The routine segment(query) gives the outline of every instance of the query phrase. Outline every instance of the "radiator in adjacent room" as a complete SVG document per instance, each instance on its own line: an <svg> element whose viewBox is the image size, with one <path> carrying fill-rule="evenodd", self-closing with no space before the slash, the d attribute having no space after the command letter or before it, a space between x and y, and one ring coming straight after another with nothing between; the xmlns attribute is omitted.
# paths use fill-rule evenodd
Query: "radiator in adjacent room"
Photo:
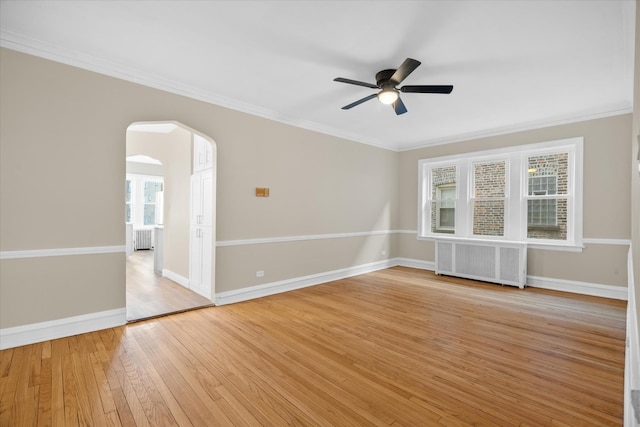
<svg viewBox="0 0 640 427"><path fill-rule="evenodd" d="M153 239L152 237L153 233L153 229L135 229L134 232L134 250L148 249L152 249L153 245Z"/></svg>
<svg viewBox="0 0 640 427"><path fill-rule="evenodd" d="M460 239L436 239L436 274L456 276L490 282L516 286L523 288L526 282L527 247L525 243L511 242L483 242Z"/></svg>

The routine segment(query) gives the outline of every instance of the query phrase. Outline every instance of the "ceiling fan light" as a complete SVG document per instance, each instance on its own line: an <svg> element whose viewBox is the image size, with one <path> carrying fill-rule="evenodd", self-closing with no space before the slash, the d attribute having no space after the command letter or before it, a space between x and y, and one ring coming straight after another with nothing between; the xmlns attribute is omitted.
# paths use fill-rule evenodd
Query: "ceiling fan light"
<svg viewBox="0 0 640 427"><path fill-rule="evenodd" d="M392 104L397 100L399 95L397 91L393 89L389 89L391 90L384 90L382 91L377 95L380 102L387 105Z"/></svg>

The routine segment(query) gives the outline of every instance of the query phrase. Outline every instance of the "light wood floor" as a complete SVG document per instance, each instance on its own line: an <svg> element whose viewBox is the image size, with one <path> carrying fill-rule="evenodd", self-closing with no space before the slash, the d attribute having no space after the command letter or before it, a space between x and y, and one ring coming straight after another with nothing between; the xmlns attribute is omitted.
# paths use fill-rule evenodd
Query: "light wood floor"
<svg viewBox="0 0 640 427"><path fill-rule="evenodd" d="M201 309L88 334L0 351L0 426L54 425L192 426L432 426L436 425L559 426L618 426L622 424L625 302L532 289L519 289L452 279L436 278L432 273L399 267L238 304Z"/></svg>
<svg viewBox="0 0 640 427"><path fill-rule="evenodd" d="M126 264L126 294L127 320L131 321L149 318L211 305L211 301L192 291L158 274L153 271L153 262L154 254L153 250L141 250L133 252Z"/></svg>

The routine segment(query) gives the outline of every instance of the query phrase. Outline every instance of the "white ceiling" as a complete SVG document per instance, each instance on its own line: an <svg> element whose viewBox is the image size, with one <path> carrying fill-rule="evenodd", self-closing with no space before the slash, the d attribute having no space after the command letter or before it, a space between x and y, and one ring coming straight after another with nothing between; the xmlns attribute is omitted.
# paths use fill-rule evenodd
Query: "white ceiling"
<svg viewBox="0 0 640 427"><path fill-rule="evenodd" d="M400 150L628 112L632 109L635 0L576 1L255 1L0 1L0 45L286 123L394 150ZM453 84L453 94L401 94L409 113L397 117L391 108L374 99L345 112L341 107L376 91L333 81L336 76L375 83L376 71L398 67L407 56L423 62L402 84Z"/></svg>

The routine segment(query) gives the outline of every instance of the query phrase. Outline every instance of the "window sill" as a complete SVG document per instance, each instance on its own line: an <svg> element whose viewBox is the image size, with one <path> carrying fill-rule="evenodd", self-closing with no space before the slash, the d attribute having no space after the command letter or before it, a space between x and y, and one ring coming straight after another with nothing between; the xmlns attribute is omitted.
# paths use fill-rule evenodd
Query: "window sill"
<svg viewBox="0 0 640 427"><path fill-rule="evenodd" d="M555 226L547 225L549 226L539 225L528 225L527 229L530 231L532 230L539 231L558 231L560 230L560 226Z"/></svg>
<svg viewBox="0 0 640 427"><path fill-rule="evenodd" d="M455 233L455 231L454 229L440 228L436 228L439 234L447 235L451 235Z"/></svg>

